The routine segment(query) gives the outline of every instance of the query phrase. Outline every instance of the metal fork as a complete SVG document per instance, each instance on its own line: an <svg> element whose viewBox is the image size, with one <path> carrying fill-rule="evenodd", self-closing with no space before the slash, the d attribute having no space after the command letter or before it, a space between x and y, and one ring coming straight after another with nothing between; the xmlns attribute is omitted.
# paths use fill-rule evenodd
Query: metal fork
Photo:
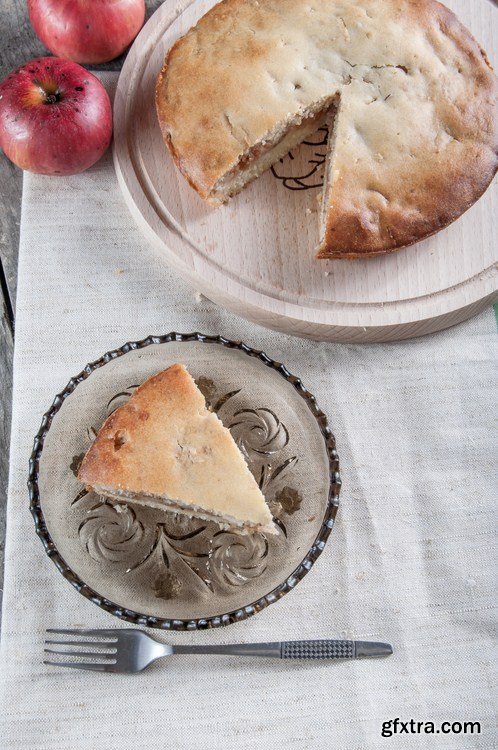
<svg viewBox="0 0 498 750"><path fill-rule="evenodd" d="M79 640L46 640L46 645L64 646L66 650L43 649L46 653L92 660L93 661L44 661L44 664L103 672L131 673L140 672L157 659L178 654L209 654L272 657L283 659L345 659L386 656L392 654L393 650L391 644L374 642L342 640L319 640L253 643L222 645L169 645L156 641L141 629L47 629L47 633L75 637ZM94 640L83 640L90 637Z"/></svg>

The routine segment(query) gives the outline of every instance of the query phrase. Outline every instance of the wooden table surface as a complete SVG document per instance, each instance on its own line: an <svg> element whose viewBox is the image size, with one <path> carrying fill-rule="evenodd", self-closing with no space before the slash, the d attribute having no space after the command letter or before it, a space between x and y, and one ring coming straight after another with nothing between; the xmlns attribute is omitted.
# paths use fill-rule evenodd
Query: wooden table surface
<svg viewBox="0 0 498 750"><path fill-rule="evenodd" d="M15 324L15 308L17 273L17 262L21 205L22 173L0 152L0 192L2 208L0 215L0 436L0 582L3 582L3 564L5 533L5 519L8 476L12 386L12 366ZM26 0L4 0L0 5L0 27L2 31L2 44L0 48L0 81L16 67L35 57L48 54L31 27L26 8ZM114 61L91 69L119 70L124 60L124 56ZM161 0L146 0L147 18L161 4ZM1 612L1 599L0 595L0 616Z"/></svg>

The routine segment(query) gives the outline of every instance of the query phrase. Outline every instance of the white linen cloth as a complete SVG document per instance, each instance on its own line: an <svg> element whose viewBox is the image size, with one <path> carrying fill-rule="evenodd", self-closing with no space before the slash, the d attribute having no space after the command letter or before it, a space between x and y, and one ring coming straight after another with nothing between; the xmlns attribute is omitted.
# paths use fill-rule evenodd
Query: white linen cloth
<svg viewBox="0 0 498 750"><path fill-rule="evenodd" d="M496 356L496 324L492 309L458 327L430 337L396 344L363 346L322 344L286 336L253 325L206 300L161 262L139 232L123 201L109 155L88 172L64 180L24 175L18 290L11 458L1 650L0 748L18 750L115 750L236 748L428 748L495 748L495 679L492 656L496 598L493 466L496 462L493 366ZM384 660L345 662L284 662L235 657L175 658L134 676L103 675L43 666L43 635L46 627L116 627L127 626L80 596L60 575L35 536L26 487L28 461L34 435L55 394L89 361L127 341L172 330L206 332L243 340L285 363L312 390L330 419L340 453L343 488L337 522L324 553L308 576L289 595L246 622L207 632L158 634L173 643L203 643L341 637L387 640L394 645L394 655ZM396 735L388 739L381 736L382 723L397 716L403 721L480 721L481 735Z"/></svg>

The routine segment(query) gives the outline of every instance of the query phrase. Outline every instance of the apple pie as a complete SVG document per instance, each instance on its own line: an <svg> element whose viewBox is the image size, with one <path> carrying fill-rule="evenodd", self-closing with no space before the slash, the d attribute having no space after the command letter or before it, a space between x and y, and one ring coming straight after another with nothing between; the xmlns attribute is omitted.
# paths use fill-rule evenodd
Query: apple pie
<svg viewBox="0 0 498 750"><path fill-rule="evenodd" d="M229 431L214 413L207 409L204 397L183 365L176 364L144 382L124 405L117 409L104 423L83 460L77 477L80 481L97 494L117 500L185 514L192 517L215 522L223 527L246 533L261 532L273 534L277 531L264 497Z"/></svg>
<svg viewBox="0 0 498 750"><path fill-rule="evenodd" d="M455 220L479 198L491 181L498 165L497 81L485 53L452 12L435 0L222 0L168 51L156 88L157 113L164 140L182 174L202 198L215 205L222 204L324 124L329 123L329 142L323 190L318 258L359 258L387 253L425 238Z"/></svg>

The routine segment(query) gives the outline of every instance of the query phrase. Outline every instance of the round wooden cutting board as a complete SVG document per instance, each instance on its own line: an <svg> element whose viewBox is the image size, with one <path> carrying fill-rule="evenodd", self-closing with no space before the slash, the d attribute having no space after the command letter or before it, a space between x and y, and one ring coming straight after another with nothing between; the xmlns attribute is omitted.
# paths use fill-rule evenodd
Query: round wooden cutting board
<svg viewBox="0 0 498 750"><path fill-rule="evenodd" d="M434 237L388 256L360 261L316 261L313 253L318 241L318 210L327 132L320 131L222 208L212 208L201 200L175 168L161 137L154 106L154 84L168 48L214 4L213 0L166 0L144 27L129 53L118 82L115 101L114 158L118 179L127 202L140 227L151 238L163 257L210 299L255 322L287 333L331 341L350 342L383 342L418 336L449 327L480 311L498 296L497 229L498 184L496 180L482 198L460 219ZM487 0L453 0L447 3L470 29L491 58L498 64L498 10Z"/></svg>

